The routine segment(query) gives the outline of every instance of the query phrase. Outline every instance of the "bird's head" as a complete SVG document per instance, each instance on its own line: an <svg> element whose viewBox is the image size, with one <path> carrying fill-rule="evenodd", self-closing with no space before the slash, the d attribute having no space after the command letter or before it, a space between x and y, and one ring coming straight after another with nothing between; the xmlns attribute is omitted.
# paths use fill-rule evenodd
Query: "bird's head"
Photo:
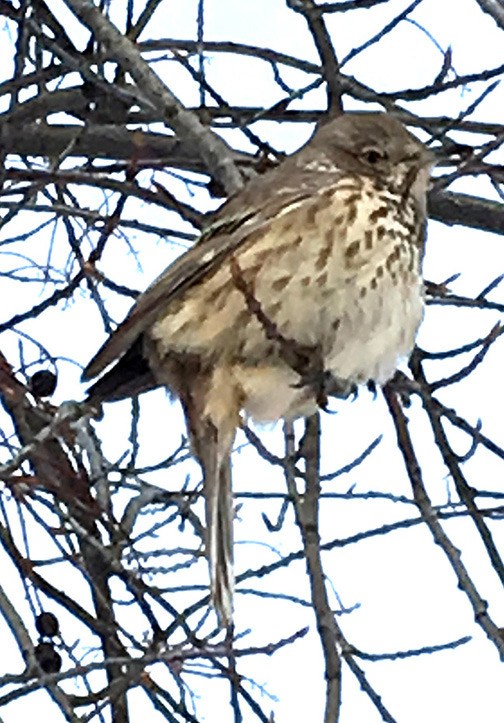
<svg viewBox="0 0 504 723"><path fill-rule="evenodd" d="M310 146L343 171L371 177L388 190L405 196L411 194L419 201L424 198L428 187L431 169L436 161L435 154L405 128L403 124L388 114L371 112L350 112L339 116L320 127Z"/></svg>

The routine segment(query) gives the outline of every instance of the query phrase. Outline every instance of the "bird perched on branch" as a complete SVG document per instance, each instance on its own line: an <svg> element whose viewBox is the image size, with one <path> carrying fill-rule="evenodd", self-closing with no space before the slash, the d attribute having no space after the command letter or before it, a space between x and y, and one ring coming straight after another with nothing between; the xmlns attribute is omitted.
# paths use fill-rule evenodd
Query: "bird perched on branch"
<svg viewBox="0 0 504 723"><path fill-rule="evenodd" d="M91 400L111 402L164 384L183 406L192 450L203 471L212 600L223 626L231 620L233 583L232 542L232 503L230 453L243 416L262 422L308 416L331 394L346 396L356 385L370 381L382 385L392 376L400 359L409 356L423 315L423 285L421 271L425 237L427 188L434 155L393 117L383 113L345 113L321 126L309 143L274 169L250 181L245 188L222 206L196 244L169 266L139 298L127 317L104 344L83 373L86 380L101 375L90 389Z"/></svg>

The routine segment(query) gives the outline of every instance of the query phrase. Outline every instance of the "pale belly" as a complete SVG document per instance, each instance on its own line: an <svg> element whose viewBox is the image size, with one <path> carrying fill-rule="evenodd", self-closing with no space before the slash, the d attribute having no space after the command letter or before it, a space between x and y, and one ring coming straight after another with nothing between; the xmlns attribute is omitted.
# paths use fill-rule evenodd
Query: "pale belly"
<svg viewBox="0 0 504 723"><path fill-rule="evenodd" d="M356 298L346 314L342 315L338 329L324 357L325 369L338 379L360 384L370 381L383 384L391 378L401 361L408 358L414 346L416 334L423 317L424 308L421 282L413 286L403 287L391 286L382 296L379 304L374 297L370 306ZM235 364L230 372L244 393L243 407L247 415L258 422L267 422L285 418L308 416L316 411L317 406L312 388L298 388L299 377L294 371L285 366L261 364L256 367Z"/></svg>
<svg viewBox="0 0 504 723"><path fill-rule="evenodd" d="M423 314L422 280L410 275L404 282L393 283L391 278L383 278L376 289L369 288L362 297L362 289L366 282L363 278L332 294L321 294L320 290L307 287L290 289L293 293L285 294L281 311L265 305L264 312L277 324L283 340L321 347L325 370L338 379L362 385L371 380L382 385L393 375L399 362L410 355ZM285 363L274 342L267 339L264 328L255 317L243 313L244 305L240 304L241 311L235 310L226 327L219 319L219 342L217 355L212 340L212 329L217 326L215 317L202 328L209 337L199 334L197 343L182 335L181 341L174 321L169 329L170 349L179 338L177 349L209 356L212 348L214 372L212 404L221 407L230 389L237 389L245 414L258 422L272 422L280 419L306 416L314 412L317 406L313 389L309 387L299 387L300 376ZM261 287L256 294L261 298Z"/></svg>
<svg viewBox="0 0 504 723"><path fill-rule="evenodd" d="M418 250L404 221L391 219L386 229L372 222L372 213L380 210L383 199L372 197L365 209L359 206L351 224L342 217L336 225L334 208L323 206L308 209L301 239L288 213L272 222L264 237L241 249L237 257L240 275L248 284L259 311L252 309L242 289L237 288L236 277L228 260L202 284L193 287L159 319L150 332L158 360L173 352L196 355L212 375L208 404L216 410L212 416L225 415L230 399L239 399L240 408L253 419L262 422L308 415L316 409L314 388L299 386L300 377L285 361L279 340L318 349L326 370L339 380L359 384L372 380L381 385L392 376L400 360L410 355L423 314L423 301ZM268 329L260 314L273 324Z"/></svg>

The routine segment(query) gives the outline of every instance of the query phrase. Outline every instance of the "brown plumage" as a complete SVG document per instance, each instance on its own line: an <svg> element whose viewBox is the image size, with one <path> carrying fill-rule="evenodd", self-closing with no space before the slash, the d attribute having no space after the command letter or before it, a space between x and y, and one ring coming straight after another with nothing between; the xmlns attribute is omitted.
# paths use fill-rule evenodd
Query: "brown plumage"
<svg viewBox="0 0 504 723"><path fill-rule="evenodd" d="M196 245L168 267L137 301L126 319L116 330L85 369L85 380L102 375L90 390L91 399L114 400L163 384L182 402L193 453L202 466L207 514L207 552L210 564L212 600L223 625L229 622L232 612L232 507L230 453L242 413L260 422L310 415L326 390L343 393L354 385L372 380L383 384L393 373L399 360L410 354L423 313L421 262L423 256L427 186L434 155L390 115L379 113L348 113L325 124L307 145L276 168L255 179L221 207Z"/></svg>

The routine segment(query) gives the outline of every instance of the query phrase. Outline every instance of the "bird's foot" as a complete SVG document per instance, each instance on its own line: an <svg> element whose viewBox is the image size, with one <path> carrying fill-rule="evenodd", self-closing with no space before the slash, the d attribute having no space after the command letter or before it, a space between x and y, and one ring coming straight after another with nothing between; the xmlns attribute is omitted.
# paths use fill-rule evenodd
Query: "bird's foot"
<svg viewBox="0 0 504 723"><path fill-rule="evenodd" d="M308 371L302 375L300 381L294 386L298 388L309 387L313 391L316 402L319 408L326 411L328 404L328 398L331 396L346 400L349 396L357 394L357 384L334 376L331 372L326 370L315 369Z"/></svg>
<svg viewBox="0 0 504 723"><path fill-rule="evenodd" d="M355 397L357 396L358 388L357 384L348 380L336 377L330 372L324 372L327 378L326 381L326 392L328 396L334 396L342 399L346 399L351 396Z"/></svg>

